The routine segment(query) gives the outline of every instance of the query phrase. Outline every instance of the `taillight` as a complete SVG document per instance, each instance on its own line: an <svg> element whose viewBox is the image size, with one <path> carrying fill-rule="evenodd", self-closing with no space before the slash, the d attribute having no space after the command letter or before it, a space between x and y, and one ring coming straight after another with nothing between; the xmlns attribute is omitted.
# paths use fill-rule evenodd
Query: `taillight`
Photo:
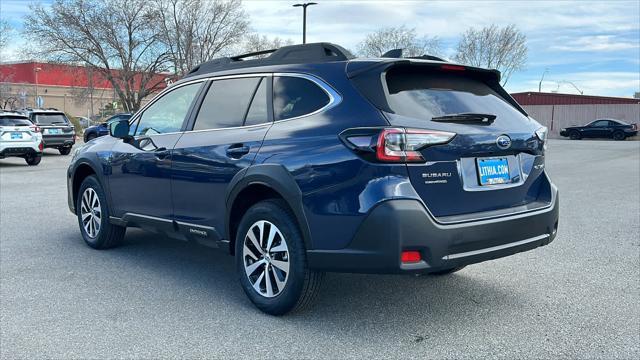
<svg viewBox="0 0 640 360"><path fill-rule="evenodd" d="M421 149L429 146L447 143L455 136L455 133L428 130L396 128L385 128L379 133L376 145L376 159L383 162L394 162L398 163L411 162L424 162L425 160L420 152Z"/></svg>
<svg viewBox="0 0 640 360"><path fill-rule="evenodd" d="M536 135L538 138L543 144L543 148L546 149L548 149L547 148L548 128L544 126L535 131Z"/></svg>
<svg viewBox="0 0 640 360"><path fill-rule="evenodd" d="M42 132L41 131L41 129L37 126L30 126L31 131L38 133Z"/></svg>

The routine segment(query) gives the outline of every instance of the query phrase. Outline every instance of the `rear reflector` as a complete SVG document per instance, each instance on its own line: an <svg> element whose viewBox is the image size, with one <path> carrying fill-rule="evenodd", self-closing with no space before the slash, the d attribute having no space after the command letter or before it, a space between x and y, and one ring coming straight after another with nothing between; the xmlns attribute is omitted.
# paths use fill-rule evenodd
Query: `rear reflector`
<svg viewBox="0 0 640 360"><path fill-rule="evenodd" d="M421 257L420 252L416 251L403 251L401 255L401 262L404 263L414 263L419 262L421 261Z"/></svg>
<svg viewBox="0 0 640 360"><path fill-rule="evenodd" d="M41 141L38 147L41 152L43 151L44 147L43 142Z"/></svg>

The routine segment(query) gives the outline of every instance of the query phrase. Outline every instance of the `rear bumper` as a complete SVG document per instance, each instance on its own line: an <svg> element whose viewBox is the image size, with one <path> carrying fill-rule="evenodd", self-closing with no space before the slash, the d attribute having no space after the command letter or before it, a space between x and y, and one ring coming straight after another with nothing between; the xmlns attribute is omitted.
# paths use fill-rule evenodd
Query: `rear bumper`
<svg viewBox="0 0 640 360"><path fill-rule="evenodd" d="M75 143L75 134L70 135L44 135L43 138L44 147L47 148L53 147L68 146L73 146Z"/></svg>
<svg viewBox="0 0 640 360"><path fill-rule="evenodd" d="M41 151L38 147L39 143L26 142L23 143L0 144L0 158L11 157L17 157L41 155Z"/></svg>
<svg viewBox="0 0 640 360"><path fill-rule="evenodd" d="M552 185L552 200L549 206L539 210L491 219L453 224L438 224L420 202L415 200L390 200L382 203L372 210L359 229L348 248L337 250L311 250L306 253L310 268L321 271L378 273L427 273L467 265L510 255L549 244L556 237L559 212L558 190ZM402 250L420 251L423 261L409 264L401 263L400 259Z"/></svg>

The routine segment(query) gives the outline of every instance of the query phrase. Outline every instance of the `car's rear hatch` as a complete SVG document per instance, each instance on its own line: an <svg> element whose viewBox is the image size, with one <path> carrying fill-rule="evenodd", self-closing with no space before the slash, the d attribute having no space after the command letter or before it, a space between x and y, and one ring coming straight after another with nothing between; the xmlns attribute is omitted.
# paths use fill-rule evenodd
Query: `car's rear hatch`
<svg viewBox="0 0 640 360"><path fill-rule="evenodd" d="M386 67L361 72L351 77L359 90L383 112L391 126L405 129L432 130L456 134L448 143L419 149L424 161L407 164L411 183L432 214L444 222L462 221L530 209L543 206L550 201L549 181L544 174L543 142L535 132L542 127L529 117L499 85L499 72L457 66L444 63L399 61Z"/></svg>
<svg viewBox="0 0 640 360"><path fill-rule="evenodd" d="M6 144L28 142L35 141L37 136L36 133L35 126L23 117L4 116L0 118L0 141Z"/></svg>
<svg viewBox="0 0 640 360"><path fill-rule="evenodd" d="M74 129L63 113L48 112L46 113L35 113L33 116L33 120L42 130L43 137L68 137L74 135Z"/></svg>

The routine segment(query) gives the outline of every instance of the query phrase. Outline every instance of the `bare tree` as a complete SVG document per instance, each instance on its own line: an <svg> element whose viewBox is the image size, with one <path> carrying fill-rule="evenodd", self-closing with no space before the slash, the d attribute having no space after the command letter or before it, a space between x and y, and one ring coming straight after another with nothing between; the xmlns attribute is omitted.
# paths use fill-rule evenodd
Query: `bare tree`
<svg viewBox="0 0 640 360"><path fill-rule="evenodd" d="M9 23L4 19L0 19L0 51L5 48L9 40L12 30L13 30Z"/></svg>
<svg viewBox="0 0 640 360"><path fill-rule="evenodd" d="M458 45L454 59L458 62L469 65L474 66L496 69L502 72L502 86L506 85L513 72L523 69L525 67L527 59L527 53L526 36L516 28L514 24L504 27L499 27L495 24L481 29L470 28L463 35Z"/></svg>
<svg viewBox="0 0 640 360"><path fill-rule="evenodd" d="M246 36L242 44L242 47L239 51L246 53L258 52L266 50L277 49L284 46L293 45L294 41L290 39L283 39L278 37L270 38L265 35L261 36L257 33L253 33ZM269 56L269 54L255 56L258 58L263 58Z"/></svg>
<svg viewBox="0 0 640 360"><path fill-rule="evenodd" d="M174 72L180 76L199 64L219 56L236 43L240 42L248 27L248 21L240 0L154 0L157 10L154 15L159 19L160 38L166 48L174 66Z"/></svg>
<svg viewBox="0 0 640 360"><path fill-rule="evenodd" d="M153 18L155 11L148 0L55 0L48 9L39 4L30 6L31 11L25 18L24 35L36 45L33 55L49 60L65 62L79 62L87 65L106 78L114 88L117 95L127 111L134 111L139 108L143 99L159 89L164 83L164 77L157 74L168 70L169 59L159 38L157 20Z"/></svg>
<svg viewBox="0 0 640 360"><path fill-rule="evenodd" d="M398 49L403 49L403 56L408 57L426 55L424 54L436 55L441 52L440 40L436 37L423 36L419 37L414 28L408 28L403 25L398 27L393 27L383 28L367 35L363 41L359 43L357 47L359 55L366 57L379 57L389 50Z"/></svg>

